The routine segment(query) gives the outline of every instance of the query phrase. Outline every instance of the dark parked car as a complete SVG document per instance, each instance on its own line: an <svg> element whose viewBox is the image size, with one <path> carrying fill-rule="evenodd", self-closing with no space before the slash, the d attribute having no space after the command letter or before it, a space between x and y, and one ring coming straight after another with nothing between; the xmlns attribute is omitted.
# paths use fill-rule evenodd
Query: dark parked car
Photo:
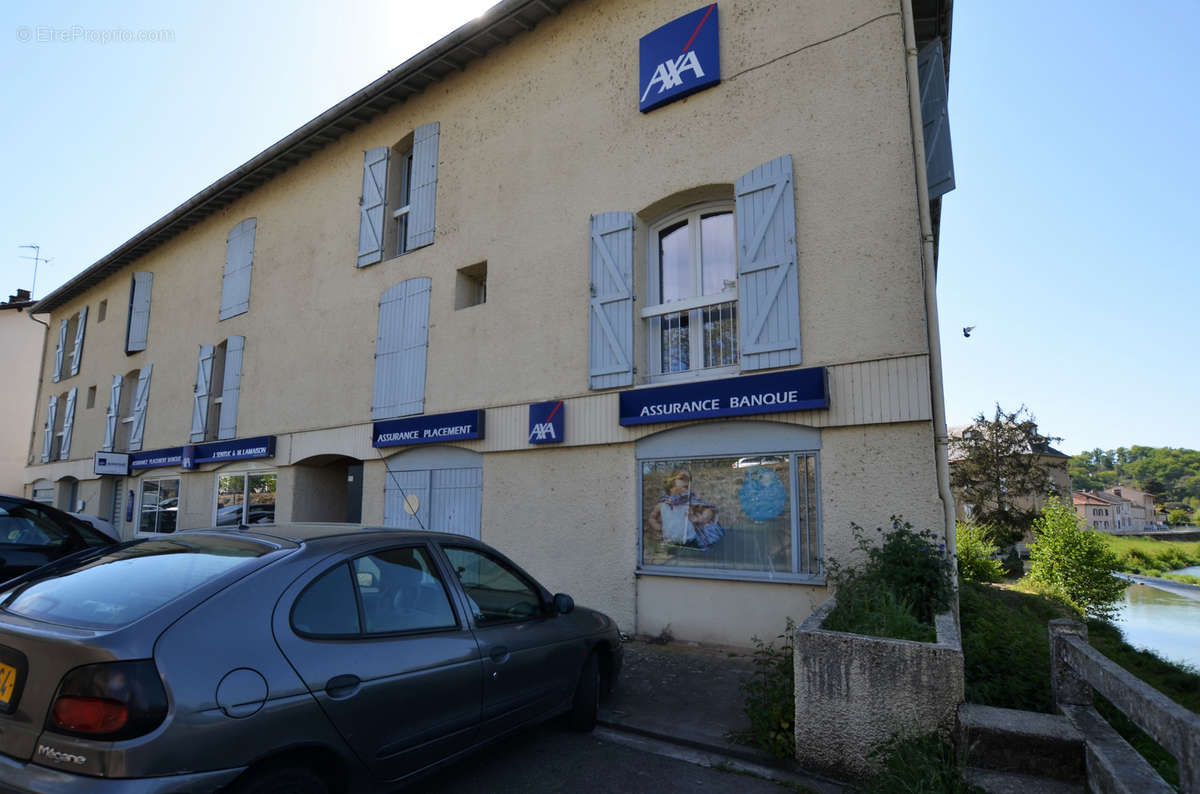
<svg viewBox="0 0 1200 794"><path fill-rule="evenodd" d="M120 544L64 559L0 587L0 790L26 792L326 792L385 789L525 726L565 713L575 729L592 729L601 692L615 684L623 654L616 624L599 612L576 606L567 594L552 595L510 560L484 544L462 536L329 525L282 525L250 530L192 530Z"/></svg>
<svg viewBox="0 0 1200 794"><path fill-rule="evenodd" d="M0 583L53 561L87 548L113 546L117 542L86 522L47 505L20 497L0 495Z"/></svg>

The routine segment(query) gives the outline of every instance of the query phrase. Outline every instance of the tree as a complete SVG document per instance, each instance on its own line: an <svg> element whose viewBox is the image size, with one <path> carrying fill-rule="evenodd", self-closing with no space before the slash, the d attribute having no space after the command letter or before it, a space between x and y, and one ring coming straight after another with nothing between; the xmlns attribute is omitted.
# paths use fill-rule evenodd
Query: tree
<svg viewBox="0 0 1200 794"><path fill-rule="evenodd" d="M1128 583L1114 575L1119 565L1117 557L1099 533L1082 526L1074 508L1053 497L1046 502L1041 515L1033 522L1034 542L1030 548L1031 570L1029 575L1032 580L1043 585L1076 610L1091 617L1112 619Z"/></svg>
<svg viewBox="0 0 1200 794"><path fill-rule="evenodd" d="M1036 500L1053 491L1053 486L1047 471L1038 461L1038 453L1060 438L1042 435L1038 430L1036 420L1024 405L1014 412L1005 412L997 403L993 418L989 419L981 412L960 437L951 439L951 483L964 503L971 506L973 521L990 529L993 541L1001 545L1011 545L1024 536L1037 516Z"/></svg>
<svg viewBox="0 0 1200 794"><path fill-rule="evenodd" d="M1167 520L1169 525L1187 525L1190 521L1190 515L1186 509L1174 509L1169 512Z"/></svg>

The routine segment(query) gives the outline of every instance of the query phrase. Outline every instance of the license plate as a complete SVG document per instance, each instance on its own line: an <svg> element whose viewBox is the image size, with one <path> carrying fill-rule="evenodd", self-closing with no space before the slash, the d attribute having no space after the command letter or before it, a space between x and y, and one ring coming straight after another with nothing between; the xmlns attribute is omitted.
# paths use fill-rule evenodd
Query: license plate
<svg viewBox="0 0 1200 794"><path fill-rule="evenodd" d="M0 662L0 705L8 705L12 697L14 691L17 678L17 668Z"/></svg>

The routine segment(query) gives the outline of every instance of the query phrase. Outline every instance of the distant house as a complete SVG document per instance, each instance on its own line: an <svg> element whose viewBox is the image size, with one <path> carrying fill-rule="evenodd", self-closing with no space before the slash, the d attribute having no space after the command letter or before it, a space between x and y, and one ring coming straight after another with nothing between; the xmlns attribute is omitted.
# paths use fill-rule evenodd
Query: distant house
<svg viewBox="0 0 1200 794"><path fill-rule="evenodd" d="M28 290L19 289L5 302L0 302L0 344L4 351L4 378L0 380L0 416L5 417L9 431L0 436L0 493L22 494L25 469L32 439L27 430L32 423L36 405L38 388L37 376L40 369L46 327L32 319L28 310L34 303Z"/></svg>
<svg viewBox="0 0 1200 794"><path fill-rule="evenodd" d="M1132 525L1134 529L1152 529L1158 523L1156 503L1153 495L1129 486L1121 485L1104 490L1107 494L1130 501Z"/></svg>
<svg viewBox="0 0 1200 794"><path fill-rule="evenodd" d="M1106 532L1114 531L1116 519L1115 510L1111 502L1097 497L1093 492L1072 491L1072 502L1077 513L1090 529Z"/></svg>

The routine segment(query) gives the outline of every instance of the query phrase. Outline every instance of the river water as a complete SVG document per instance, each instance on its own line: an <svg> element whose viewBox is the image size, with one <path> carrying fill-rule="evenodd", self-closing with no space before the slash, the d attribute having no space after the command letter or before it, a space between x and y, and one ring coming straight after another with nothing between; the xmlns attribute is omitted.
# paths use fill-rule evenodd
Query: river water
<svg viewBox="0 0 1200 794"><path fill-rule="evenodd" d="M1182 662L1200 670L1200 587L1171 583L1165 584L1159 579L1154 585L1138 583L1130 585L1125 591L1123 608L1114 622L1120 627L1128 643L1136 647L1148 649L1171 661ZM1200 565L1174 572L1200 576Z"/></svg>

